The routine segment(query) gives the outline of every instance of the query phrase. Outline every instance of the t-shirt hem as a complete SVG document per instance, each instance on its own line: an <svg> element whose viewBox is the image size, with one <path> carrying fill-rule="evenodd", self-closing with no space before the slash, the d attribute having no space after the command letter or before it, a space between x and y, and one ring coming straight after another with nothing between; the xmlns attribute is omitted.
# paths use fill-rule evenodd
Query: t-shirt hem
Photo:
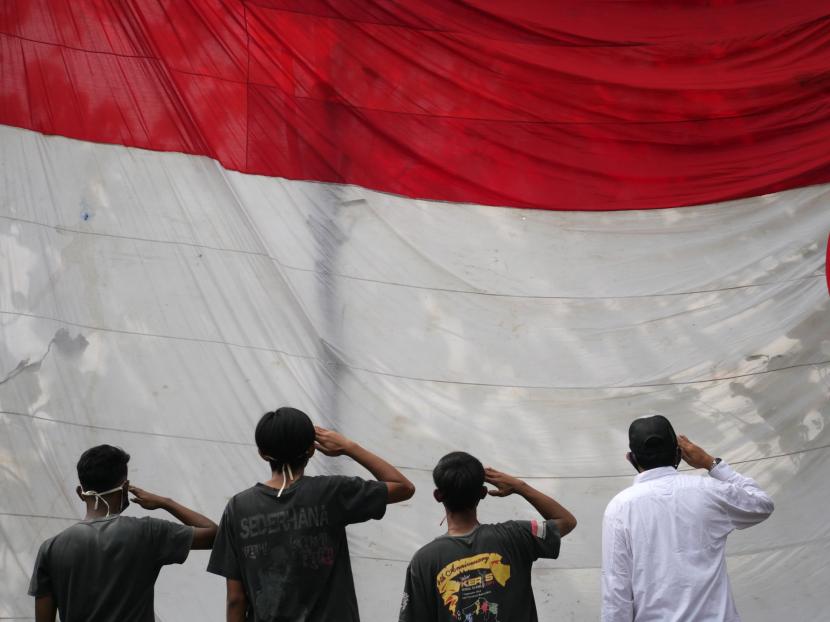
<svg viewBox="0 0 830 622"><path fill-rule="evenodd" d="M206 569L207 572L233 580L242 580L241 575L234 575L224 570L224 569L209 565Z"/></svg>

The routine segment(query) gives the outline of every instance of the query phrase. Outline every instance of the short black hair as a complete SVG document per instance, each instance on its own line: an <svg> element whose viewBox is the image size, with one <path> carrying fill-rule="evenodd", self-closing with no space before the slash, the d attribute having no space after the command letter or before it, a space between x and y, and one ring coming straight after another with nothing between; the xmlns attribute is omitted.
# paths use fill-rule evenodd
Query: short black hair
<svg viewBox="0 0 830 622"><path fill-rule="evenodd" d="M475 508L481 499L481 491L484 484L485 473L482 463L475 457L465 452L457 451L448 454L441 458L433 470L433 480L442 497L442 502L449 511L460 511Z"/></svg>
<svg viewBox="0 0 830 622"><path fill-rule="evenodd" d="M310 418L301 410L290 407L282 407L272 411L265 413L257 424L255 432L255 442L261 454L269 461L272 471L279 471L284 465L296 469L304 467L309 459L308 450L314 442L315 436L315 428Z"/></svg>
<svg viewBox="0 0 830 622"><path fill-rule="evenodd" d="M126 480L128 471L127 465L131 457L121 448L105 444L90 448L82 454L77 464L77 470L79 481L83 490L101 492L114 488Z"/></svg>

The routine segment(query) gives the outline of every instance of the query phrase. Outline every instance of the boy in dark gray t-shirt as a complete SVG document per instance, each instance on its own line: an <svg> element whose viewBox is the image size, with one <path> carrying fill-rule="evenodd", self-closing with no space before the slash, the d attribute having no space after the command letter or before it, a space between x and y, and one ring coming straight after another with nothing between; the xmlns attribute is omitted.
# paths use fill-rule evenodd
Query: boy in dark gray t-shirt
<svg viewBox="0 0 830 622"><path fill-rule="evenodd" d="M265 414L257 425L255 437L260 456L271 464L271 478L233 496L224 511L207 571L227 578L227 622L358 622L359 617L345 529L347 525L383 517L387 504L409 499L414 493L414 486L392 465L336 432L314 426L306 414L296 409L285 407ZM337 476L305 476L303 470L316 448L328 456L347 455L370 471L376 480Z"/></svg>
<svg viewBox="0 0 830 622"><path fill-rule="evenodd" d="M442 458L434 469L435 499L445 505L448 527L448 532L420 549L413 558L407 570L399 622L536 622L537 616L531 584L531 565L537 558L558 558L561 538L575 527L576 521L572 514L550 497L516 478L482 466L476 458L463 452L454 452ZM515 492L527 499L545 520L516 521L494 524L480 524L477 519L477 505L487 494L485 481L497 487L488 494L495 496L506 496Z"/></svg>
<svg viewBox="0 0 830 622"><path fill-rule="evenodd" d="M39 551L29 589L30 595L35 596L36 622L54 622L57 612L63 622L154 622L153 606L154 585L162 565L184 562L190 550L210 548L218 527L209 519L173 501L129 485L127 478L128 454L119 448L102 445L87 450L80 458L77 469L80 482L77 492L88 508L85 519L44 542ZM164 508L184 524L146 517L140 519L120 515L128 505L127 490L134 494L133 501L146 509Z"/></svg>

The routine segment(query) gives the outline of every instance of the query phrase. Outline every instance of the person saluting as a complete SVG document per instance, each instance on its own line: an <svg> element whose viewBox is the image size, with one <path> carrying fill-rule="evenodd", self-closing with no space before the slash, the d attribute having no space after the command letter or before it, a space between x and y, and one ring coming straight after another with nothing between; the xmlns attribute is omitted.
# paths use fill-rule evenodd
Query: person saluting
<svg viewBox="0 0 830 622"><path fill-rule="evenodd" d="M608 505L604 514L602 544L602 622L739 622L727 575L725 554L726 538L734 529L742 529L763 522L774 510L773 500L752 479L738 474L725 461L714 457L682 435L676 436L671 423L660 414L634 420L629 427L629 453L625 456L638 472L633 485L616 495ZM678 474L677 468L682 458L693 468L707 469L709 477Z"/></svg>
<svg viewBox="0 0 830 622"><path fill-rule="evenodd" d="M154 584L163 565L184 563L191 549L210 549L217 530L216 524L208 518L172 500L129 485L127 465L130 457L123 449L109 445L100 445L89 449L82 454L76 467L80 484L76 490L79 497L87 505L84 519L44 542L39 550L28 593L35 597L35 622L54 622L58 611L62 622L154 622ZM121 515L129 507L128 492L133 494L132 502L146 509L164 509L181 523L176 523L151 517L136 518Z"/></svg>
<svg viewBox="0 0 830 622"><path fill-rule="evenodd" d="M415 489L411 482L388 462L337 432L314 426L309 417L297 408L283 407L264 414L256 427L255 438L260 457L269 463L271 478L233 496L226 506L208 568L209 572L226 577L226 618L228 622L358 622L359 616L345 526L383 517L388 505L410 499ZM304 469L316 450L327 456L347 456L368 470L376 479L339 476L308 476Z"/></svg>

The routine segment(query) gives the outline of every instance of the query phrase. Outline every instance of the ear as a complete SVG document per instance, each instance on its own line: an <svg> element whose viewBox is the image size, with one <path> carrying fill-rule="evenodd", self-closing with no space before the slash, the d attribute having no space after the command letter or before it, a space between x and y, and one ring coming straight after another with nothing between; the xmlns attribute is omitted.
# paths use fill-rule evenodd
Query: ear
<svg viewBox="0 0 830 622"><path fill-rule="evenodd" d="M436 488L433 492L433 496L436 502L443 503L444 495L437 489Z"/></svg>
<svg viewBox="0 0 830 622"><path fill-rule="evenodd" d="M480 493L480 500L486 498L488 494L488 490L486 487L482 486Z"/></svg>
<svg viewBox="0 0 830 622"><path fill-rule="evenodd" d="M264 455L262 451L258 449L258 453L261 458L262 459L267 462L270 462L270 460Z"/></svg>
<svg viewBox="0 0 830 622"><path fill-rule="evenodd" d="M312 442L306 453L309 460L311 459L316 451L316 446L314 442Z"/></svg>
<svg viewBox="0 0 830 622"><path fill-rule="evenodd" d="M81 501L86 502L86 498L82 495L83 489L79 484L76 488L76 493L79 498Z"/></svg>

